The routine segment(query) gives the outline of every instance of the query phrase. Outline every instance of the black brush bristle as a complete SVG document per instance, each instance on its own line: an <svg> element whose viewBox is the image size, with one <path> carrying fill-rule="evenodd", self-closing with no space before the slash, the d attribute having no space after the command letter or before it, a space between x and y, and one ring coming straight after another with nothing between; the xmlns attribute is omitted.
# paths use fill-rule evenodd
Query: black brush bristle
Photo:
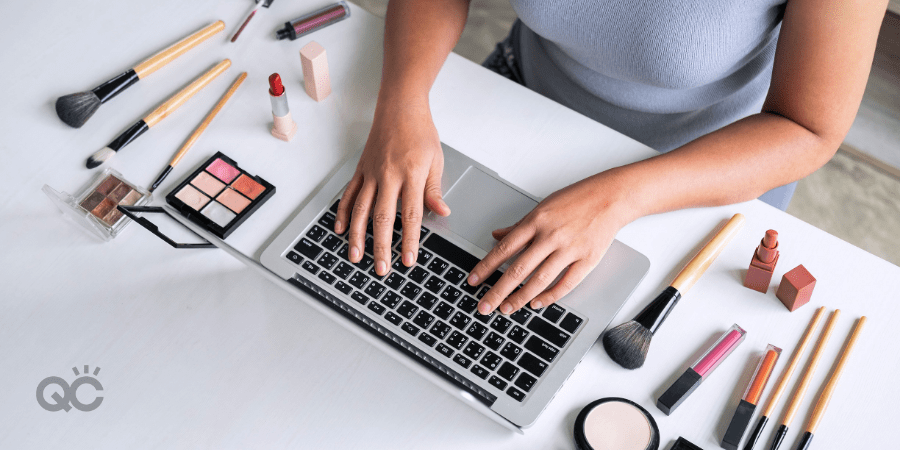
<svg viewBox="0 0 900 450"><path fill-rule="evenodd" d="M605 348L611 359L626 369L633 370L642 367L645 361L653 334L647 328L633 320L632 320L609 330L603 337L602 341Z"/></svg>
<svg viewBox="0 0 900 450"><path fill-rule="evenodd" d="M75 128L80 128L94 114L101 104L100 98L93 91L86 91L59 97L56 102L56 111L60 119L68 125Z"/></svg>

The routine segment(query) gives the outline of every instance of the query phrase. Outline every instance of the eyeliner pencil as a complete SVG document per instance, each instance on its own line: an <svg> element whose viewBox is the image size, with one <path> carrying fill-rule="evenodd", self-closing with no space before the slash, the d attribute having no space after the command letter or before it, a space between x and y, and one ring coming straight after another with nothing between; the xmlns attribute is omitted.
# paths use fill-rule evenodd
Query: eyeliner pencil
<svg viewBox="0 0 900 450"><path fill-rule="evenodd" d="M791 399L781 425L778 429L772 443L770 450L777 450L783 440L803 398L820 360L824 349L826 346L837 319L840 315L840 310L836 309L831 314L827 322L814 350L809 363L797 389Z"/></svg>
<svg viewBox="0 0 900 450"><path fill-rule="evenodd" d="M814 434L827 408L835 388L841 376L845 366L860 334L866 322L867 318L863 315L857 322L848 339L837 361L837 365L828 380L814 407L813 413L807 425L806 430L797 446L797 450L807 450L810 446Z"/></svg>
<svg viewBox="0 0 900 450"><path fill-rule="evenodd" d="M824 313L825 307L823 306L816 311L800 341L798 346L773 391L767 404L760 417L756 427L745 445L744 450L752 450L759 438L773 412L794 372L812 337L813 332L817 329L820 321Z"/></svg>
<svg viewBox="0 0 900 450"><path fill-rule="evenodd" d="M242 72L225 93L214 107L197 127L192 134L175 155L170 162L149 188L149 192L153 192L169 174L181 159L196 142L212 121L225 105L238 88L247 77L247 72Z"/></svg>

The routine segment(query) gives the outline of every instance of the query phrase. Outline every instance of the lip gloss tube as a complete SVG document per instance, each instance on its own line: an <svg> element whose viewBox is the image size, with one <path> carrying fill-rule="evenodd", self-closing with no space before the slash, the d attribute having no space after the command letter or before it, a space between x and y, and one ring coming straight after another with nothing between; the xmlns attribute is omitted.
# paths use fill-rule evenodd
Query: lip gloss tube
<svg viewBox="0 0 900 450"><path fill-rule="evenodd" d="M283 28L276 31L276 39L281 40L286 39L295 40L300 37L318 30L343 20L350 16L350 8L344 0L285 23Z"/></svg>
<svg viewBox="0 0 900 450"><path fill-rule="evenodd" d="M737 407L721 443L721 447L727 450L737 450L767 383L781 353L781 349L769 343L759 362L740 402Z"/></svg>
<svg viewBox="0 0 900 450"><path fill-rule="evenodd" d="M273 73L268 80L270 85L269 92L274 123L270 133L277 138L286 141L290 141L296 133L297 129L296 123L292 120L288 104L284 86L278 73Z"/></svg>
<svg viewBox="0 0 900 450"><path fill-rule="evenodd" d="M668 416L718 367L745 338L746 331L736 324L724 333L710 349L706 352L679 377L658 399L657 407Z"/></svg>

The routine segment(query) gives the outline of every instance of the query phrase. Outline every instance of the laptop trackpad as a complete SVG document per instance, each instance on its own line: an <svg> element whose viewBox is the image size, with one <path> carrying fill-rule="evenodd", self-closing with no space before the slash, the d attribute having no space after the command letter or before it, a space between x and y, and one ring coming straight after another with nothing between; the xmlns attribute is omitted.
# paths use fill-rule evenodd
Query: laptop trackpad
<svg viewBox="0 0 900 450"><path fill-rule="evenodd" d="M443 198L453 212L446 218L434 217L445 224L453 232L486 251L490 250L496 242L490 234L493 230L509 226L522 218L536 206L537 202L500 181L494 177L474 167L469 167Z"/></svg>

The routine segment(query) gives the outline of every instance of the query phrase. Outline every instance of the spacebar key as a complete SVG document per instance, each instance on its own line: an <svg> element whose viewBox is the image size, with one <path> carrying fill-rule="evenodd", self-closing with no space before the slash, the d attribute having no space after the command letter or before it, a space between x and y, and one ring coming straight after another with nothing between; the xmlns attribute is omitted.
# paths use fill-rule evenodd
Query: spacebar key
<svg viewBox="0 0 900 450"><path fill-rule="evenodd" d="M480 260L466 251L436 234L432 233L430 237L423 243L424 247L434 252L467 272L471 271Z"/></svg>

